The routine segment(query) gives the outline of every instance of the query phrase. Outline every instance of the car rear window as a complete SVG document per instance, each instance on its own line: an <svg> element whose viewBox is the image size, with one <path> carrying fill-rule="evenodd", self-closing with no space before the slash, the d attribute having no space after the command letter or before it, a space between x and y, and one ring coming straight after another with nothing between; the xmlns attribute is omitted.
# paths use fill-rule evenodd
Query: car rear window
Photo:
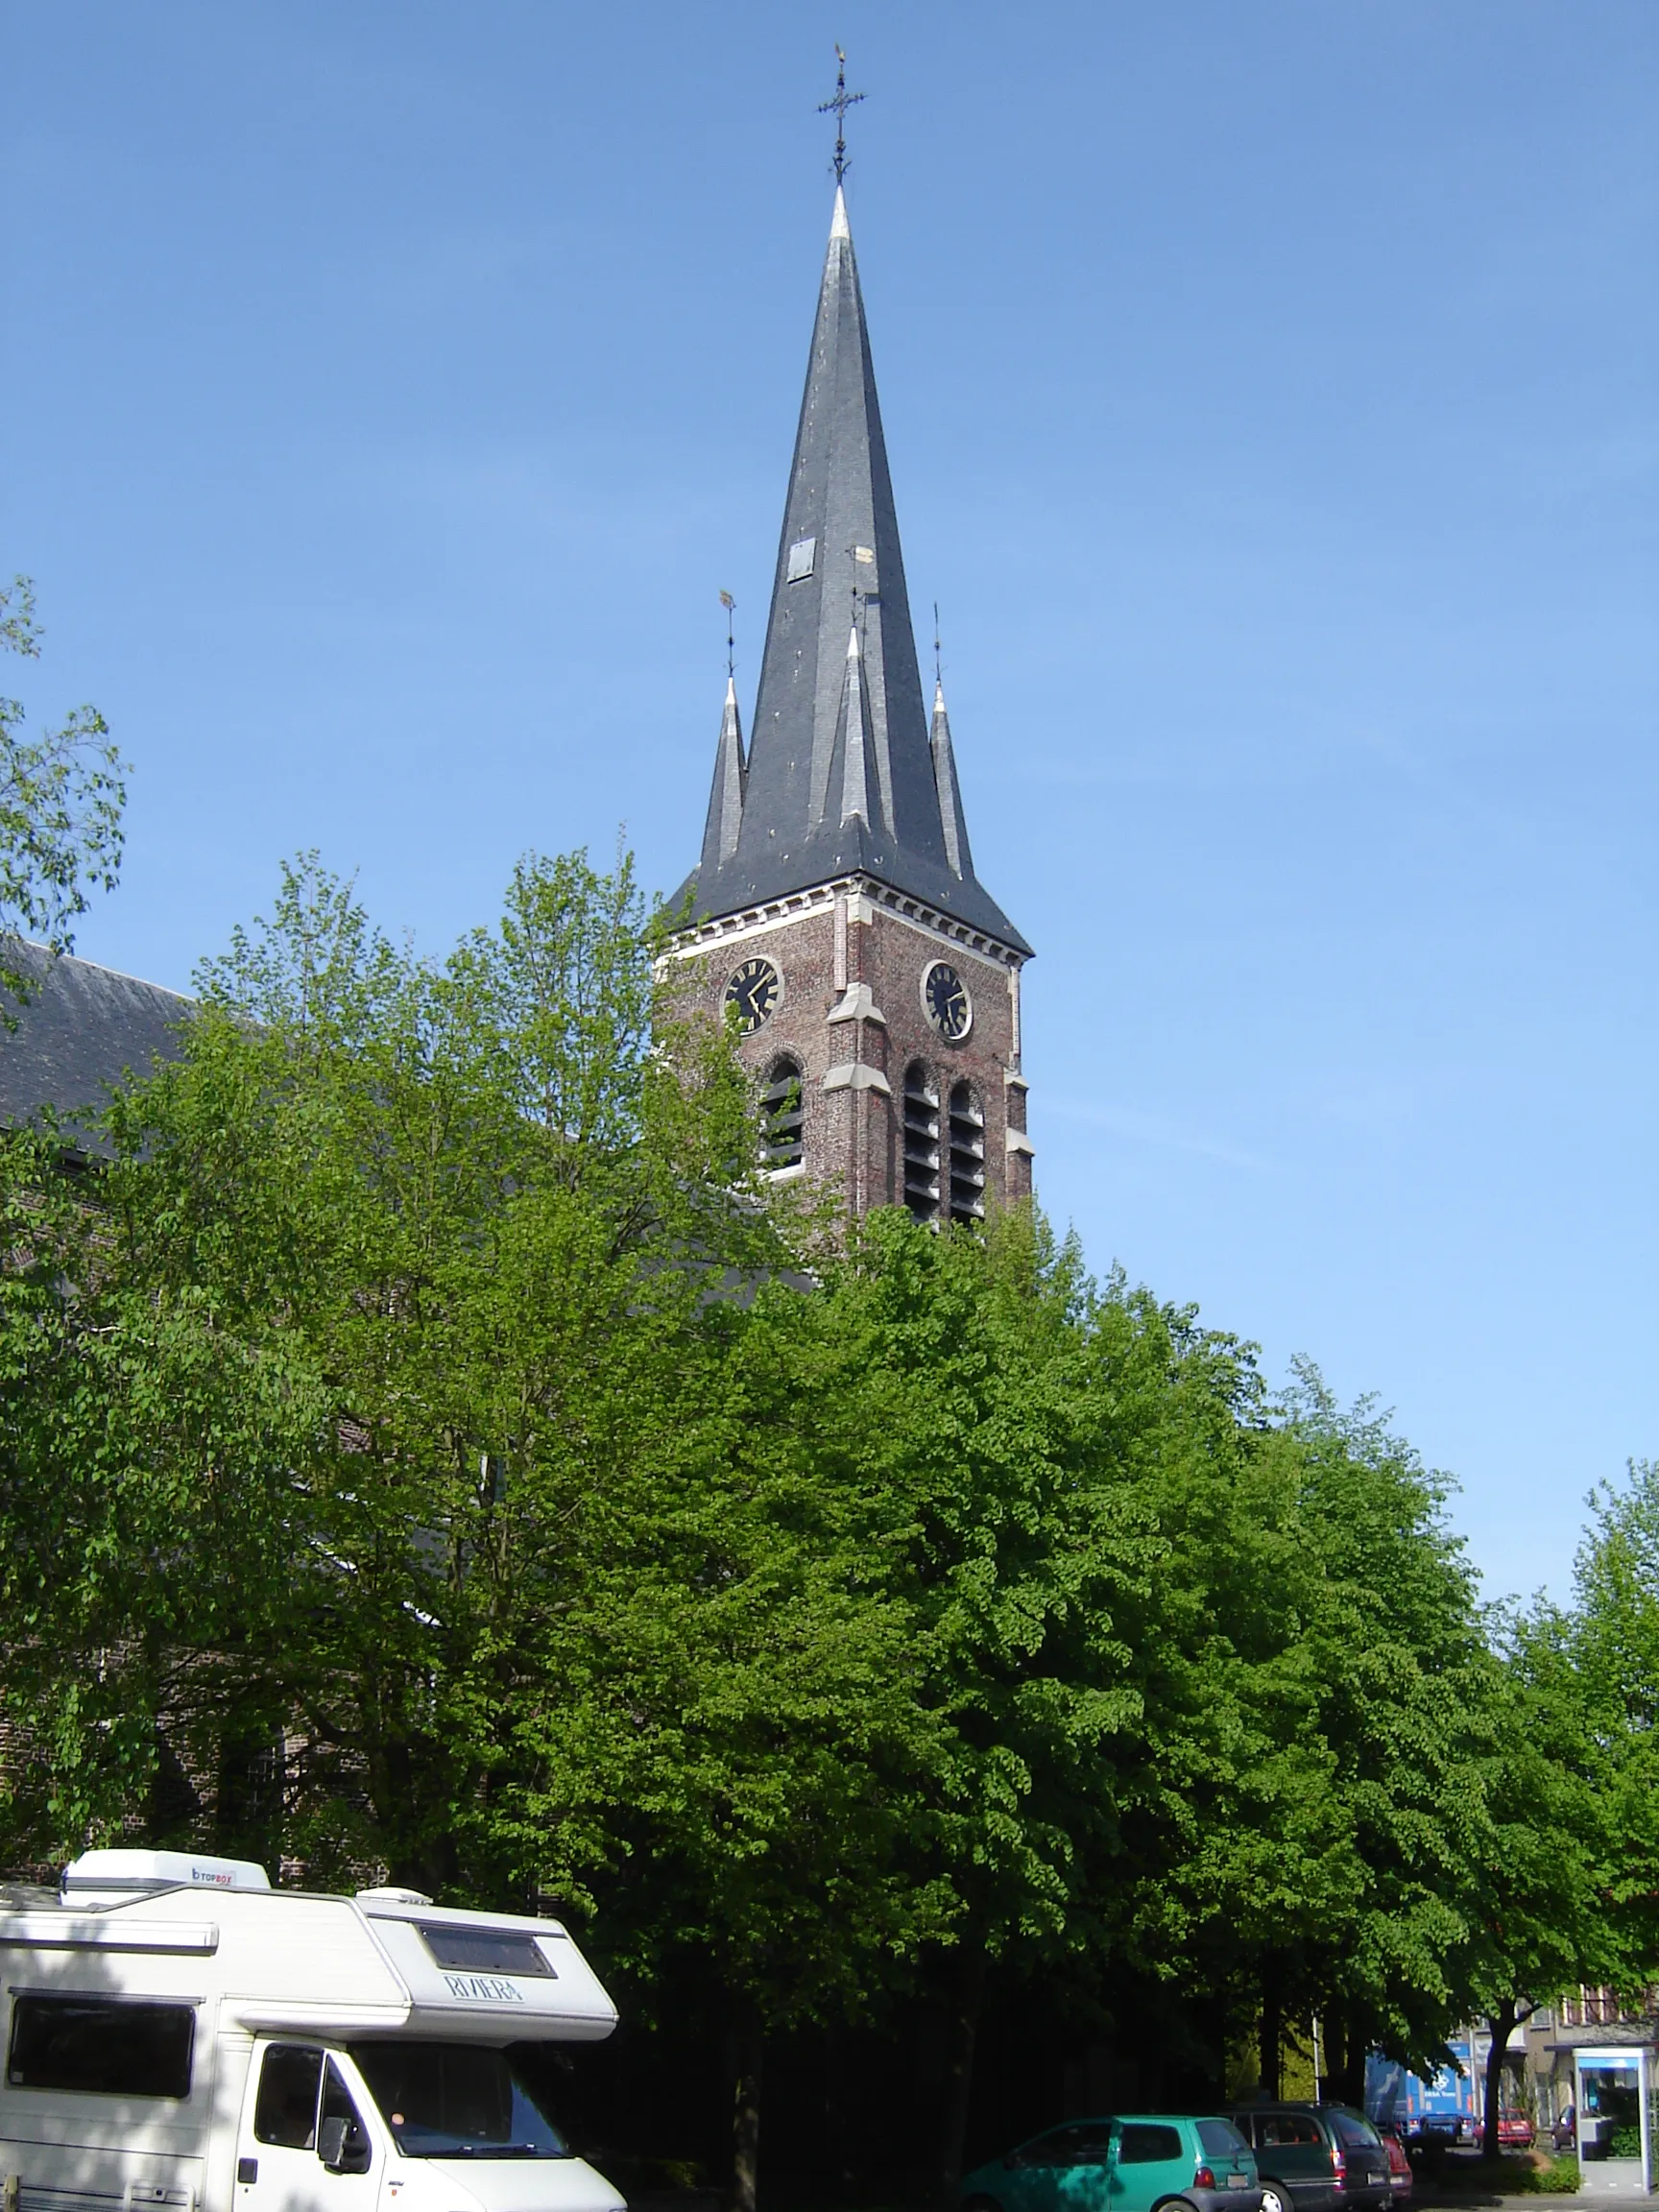
<svg viewBox="0 0 1659 2212"><path fill-rule="evenodd" d="M1165 2162L1178 2160L1182 2154L1182 2139L1179 2130L1174 2127L1146 2123L1126 2123L1122 2128L1119 2154L1119 2164Z"/></svg>
<svg viewBox="0 0 1659 2212"><path fill-rule="evenodd" d="M1242 2134L1230 2121L1218 2118L1199 2119L1197 2126L1199 2140L1204 2152L1213 2157L1233 2158L1249 2148Z"/></svg>
<svg viewBox="0 0 1659 2212"><path fill-rule="evenodd" d="M1371 2125L1358 2116L1344 2111L1334 2111L1325 2115L1338 2142L1345 2149L1381 2148L1380 2139Z"/></svg>
<svg viewBox="0 0 1659 2212"><path fill-rule="evenodd" d="M1256 2115L1255 2123L1258 2145L1264 2148L1303 2145L1322 2147L1325 2139L1312 2114L1290 2111L1270 2111Z"/></svg>

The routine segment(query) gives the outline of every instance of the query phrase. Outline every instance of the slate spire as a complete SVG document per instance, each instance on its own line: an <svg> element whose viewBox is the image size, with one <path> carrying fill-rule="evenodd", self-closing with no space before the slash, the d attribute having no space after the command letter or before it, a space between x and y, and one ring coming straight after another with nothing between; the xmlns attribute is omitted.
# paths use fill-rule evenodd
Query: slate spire
<svg viewBox="0 0 1659 2212"><path fill-rule="evenodd" d="M900 537L865 318L844 196L837 188L788 488L734 847L706 844L694 889L697 917L729 914L858 871L980 928L1019 953L1030 950L973 875L953 767L949 776L954 842L948 835L911 623ZM845 703L856 661L866 804L847 811L848 753L842 747ZM855 656L845 647L850 612L857 634ZM726 740L723 729L717 788L725 772Z"/></svg>
<svg viewBox="0 0 1659 2212"><path fill-rule="evenodd" d="M699 880L708 880L731 860L738 845L747 774L733 678L729 677L699 871Z"/></svg>

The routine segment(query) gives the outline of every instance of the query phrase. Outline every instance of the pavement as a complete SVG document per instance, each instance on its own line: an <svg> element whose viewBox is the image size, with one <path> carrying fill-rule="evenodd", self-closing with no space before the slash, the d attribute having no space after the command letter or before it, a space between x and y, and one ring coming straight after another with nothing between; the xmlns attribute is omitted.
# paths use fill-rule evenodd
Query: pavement
<svg viewBox="0 0 1659 2212"><path fill-rule="evenodd" d="M1580 2187L1574 2197L1483 2189L1473 2181L1459 2188L1454 2152L1438 2184L1420 2176L1408 2201L1412 2212L1495 2212L1548 2211L1549 2206L1562 2207L1588 2200L1630 2208L1650 2207L1659 2212L1659 2192L1650 2195L1643 2190L1640 2160L1587 2160L1580 2169Z"/></svg>
<svg viewBox="0 0 1659 2212"><path fill-rule="evenodd" d="M1641 2161L1626 2159L1588 2159L1581 2164L1579 2199L1616 2200L1621 2202L1646 2204L1659 2202L1659 2196L1650 2196L1643 2190Z"/></svg>

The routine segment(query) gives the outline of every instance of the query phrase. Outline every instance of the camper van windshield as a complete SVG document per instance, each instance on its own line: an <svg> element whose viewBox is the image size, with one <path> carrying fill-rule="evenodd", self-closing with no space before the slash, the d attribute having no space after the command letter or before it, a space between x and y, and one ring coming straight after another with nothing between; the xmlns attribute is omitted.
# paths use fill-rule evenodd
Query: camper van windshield
<svg viewBox="0 0 1659 2212"><path fill-rule="evenodd" d="M353 2044L350 2051L401 2152L412 2156L566 2157L572 2155L538 2095L503 2051L468 2045L400 2041Z"/></svg>

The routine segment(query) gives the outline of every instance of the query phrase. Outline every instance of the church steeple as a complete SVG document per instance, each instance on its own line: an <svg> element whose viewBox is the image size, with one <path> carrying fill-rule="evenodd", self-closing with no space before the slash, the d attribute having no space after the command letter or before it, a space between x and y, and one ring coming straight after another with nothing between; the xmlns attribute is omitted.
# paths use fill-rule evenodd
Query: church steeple
<svg viewBox="0 0 1659 2212"><path fill-rule="evenodd" d="M993 937L1018 954L1030 950L974 876L947 733L944 781L925 711L895 505L845 197L837 185L787 495L746 770L738 766L738 803L713 806L693 890L696 919L734 913L795 891L860 872ZM850 809L846 798L852 748L842 748L845 707L856 661L864 803ZM716 775L716 793L727 789L731 772L724 726ZM854 658L845 647L850 610L856 633Z"/></svg>
<svg viewBox="0 0 1659 2212"><path fill-rule="evenodd" d="M840 180L846 146L837 138L837 183L747 752L730 682L700 866L685 889L685 921L667 955L677 1005L730 1036L762 1101L761 1153L766 1171L835 1195L851 1217L895 1204L930 1222L979 1223L992 1208L1030 1197L1032 1154L1022 1057L1022 970L1031 950L976 879L941 681L927 720L857 271ZM859 95L846 93L844 68L827 108L840 124Z"/></svg>

